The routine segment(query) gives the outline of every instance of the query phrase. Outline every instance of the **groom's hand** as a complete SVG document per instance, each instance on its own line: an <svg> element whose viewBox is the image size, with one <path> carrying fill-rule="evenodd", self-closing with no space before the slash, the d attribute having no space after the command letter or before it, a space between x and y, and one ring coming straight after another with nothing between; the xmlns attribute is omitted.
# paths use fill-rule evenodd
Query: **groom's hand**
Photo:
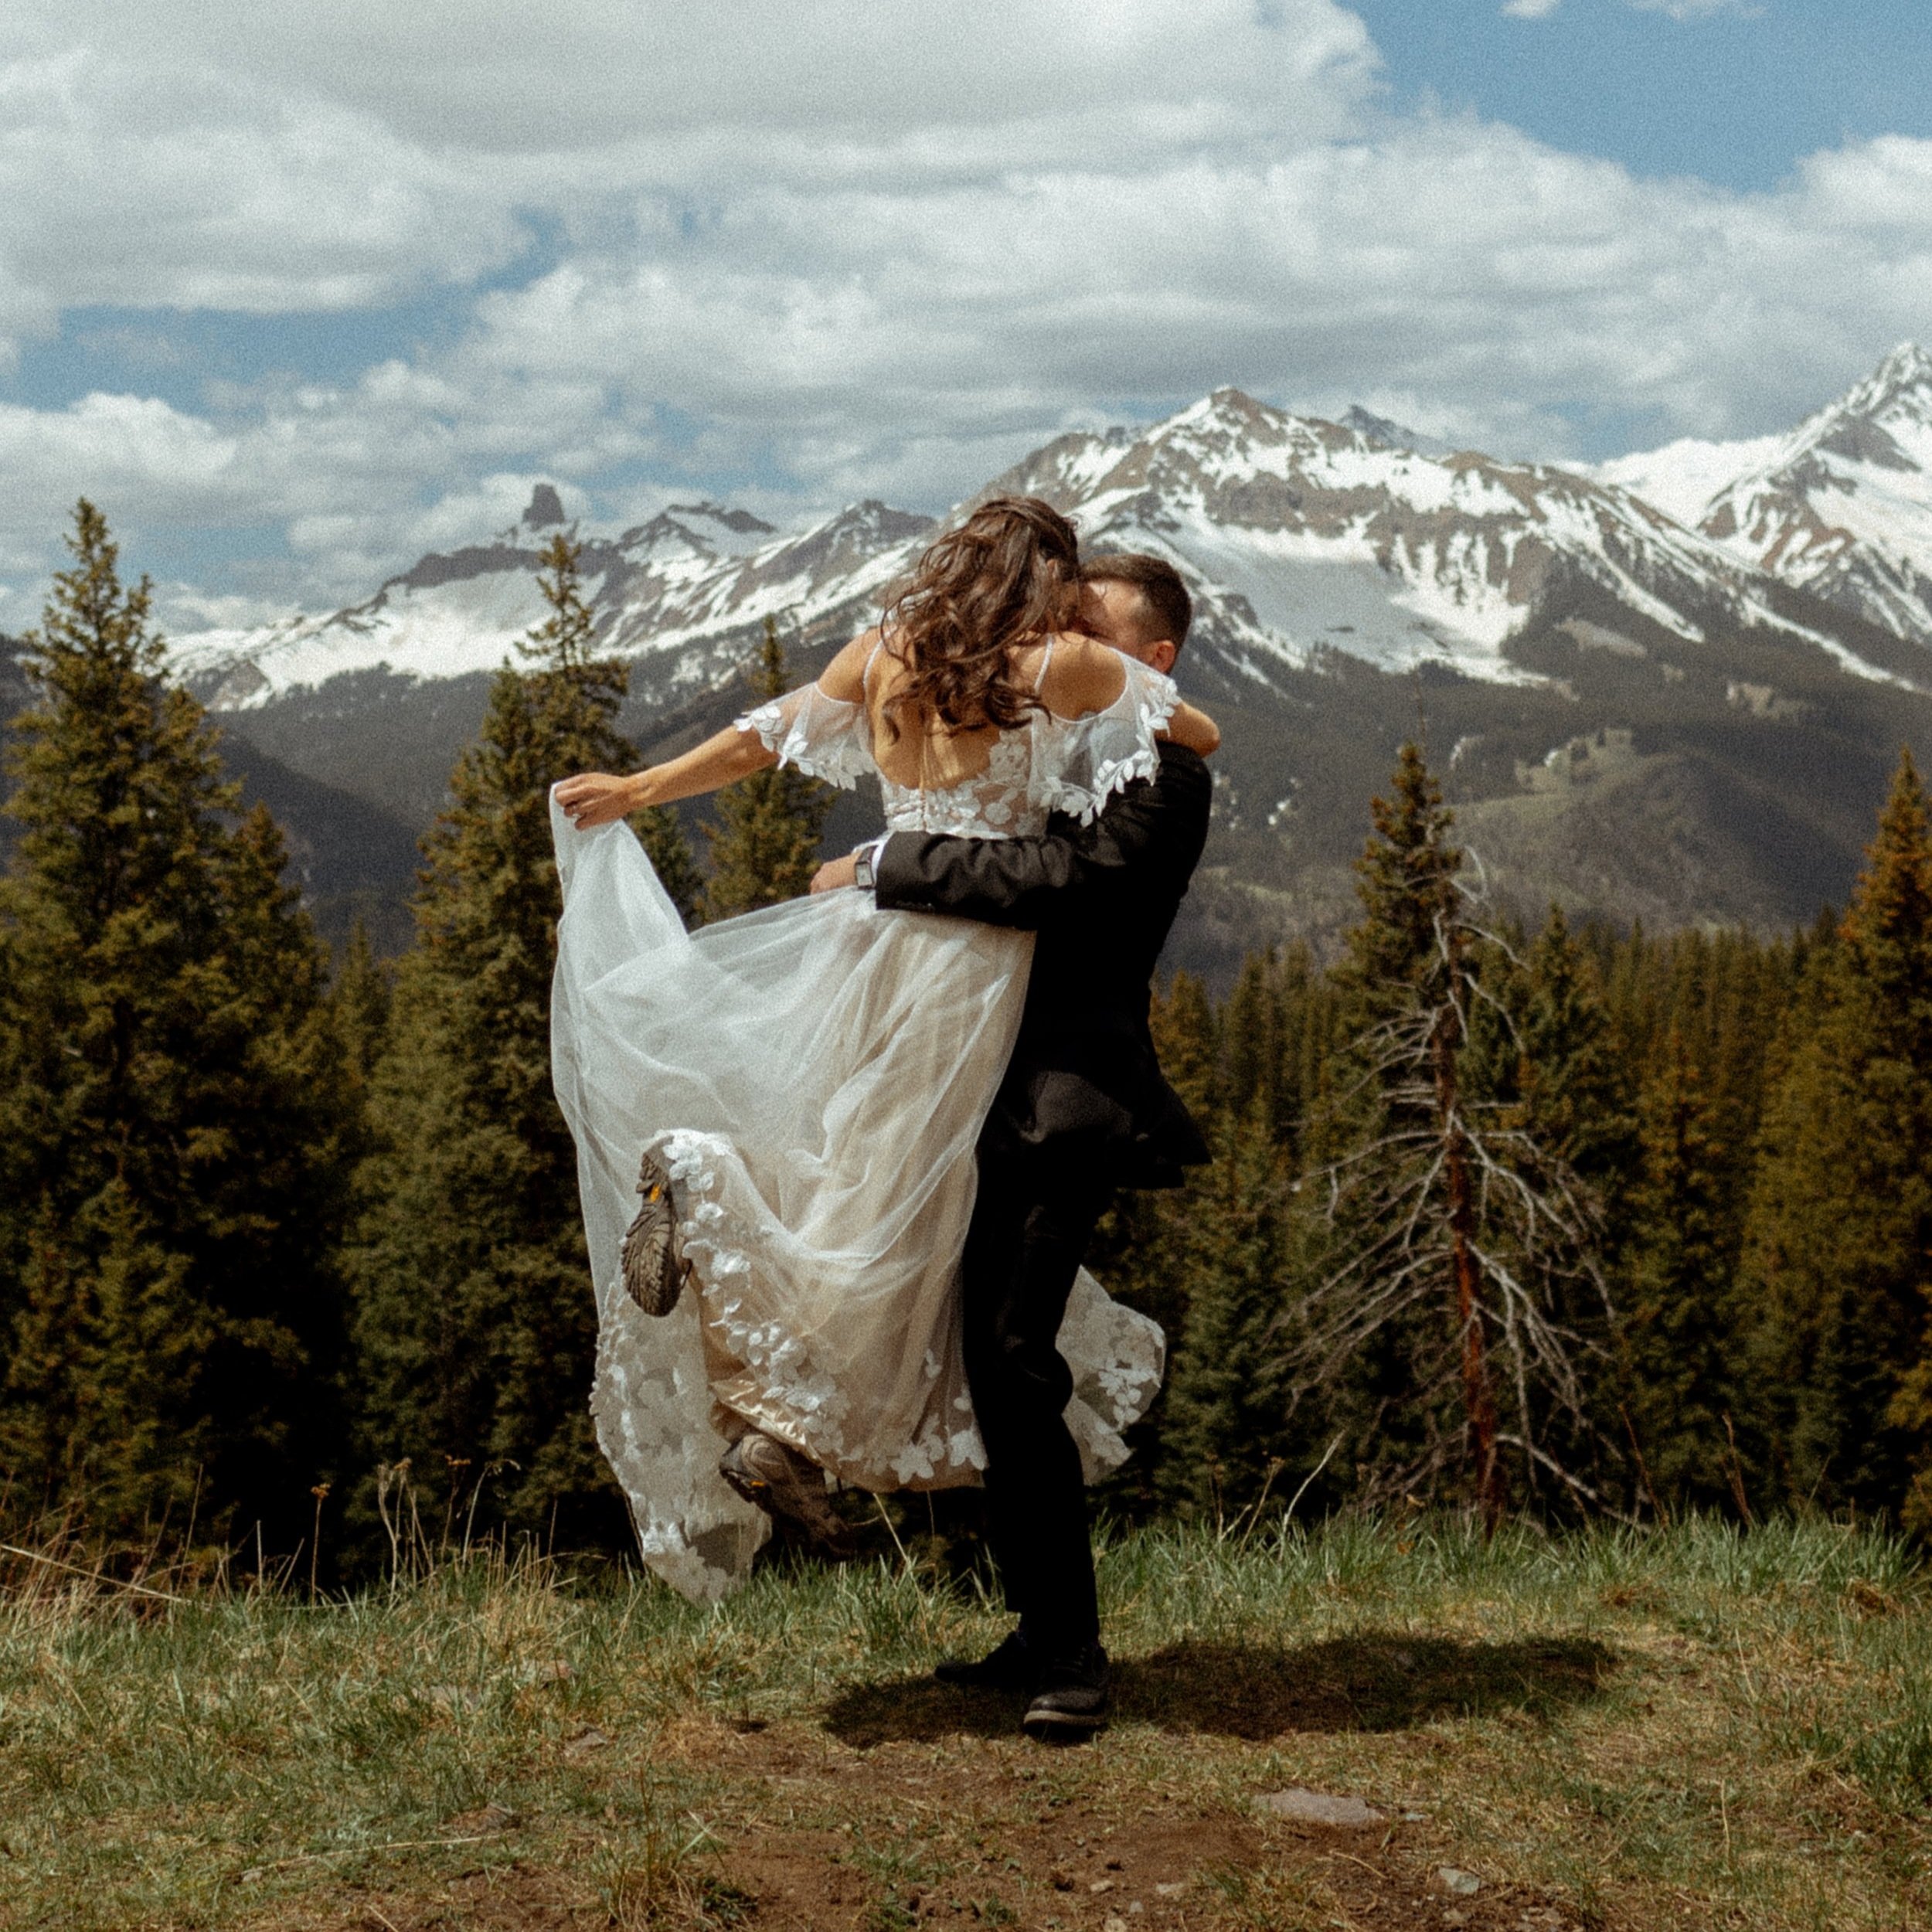
<svg viewBox="0 0 1932 1932"><path fill-rule="evenodd" d="M856 854L849 854L821 865L811 879L809 890L814 894L855 885Z"/></svg>

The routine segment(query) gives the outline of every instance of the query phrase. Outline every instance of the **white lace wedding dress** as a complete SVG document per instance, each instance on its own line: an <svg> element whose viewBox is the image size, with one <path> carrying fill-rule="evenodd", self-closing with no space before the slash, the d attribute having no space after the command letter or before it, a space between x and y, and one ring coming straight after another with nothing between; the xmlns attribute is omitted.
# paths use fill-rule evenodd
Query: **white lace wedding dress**
<svg viewBox="0 0 1932 1932"><path fill-rule="evenodd" d="M744 1576L768 1524L716 1474L730 1413L789 1442L844 1481L876 1492L975 1483L985 1461L961 1362L957 1270L975 1189L975 1145L1014 1043L1031 961L1032 935L961 920L884 910L853 889L796 900L687 934L634 836L621 823L580 833L553 802L553 826L564 900L552 1012L555 1089L574 1134L600 1328L592 1409L599 1442L630 1502L645 1562L689 1597L714 1600ZM842 786L879 775L889 827L998 838L1039 832L1053 810L1090 819L1121 785L1155 769L1156 736L1178 700L1170 680L1126 658L1126 686L1107 709L1073 721L1037 712L993 743L985 774L945 791L902 788L877 772L866 709L808 685L740 719L788 764ZM1083 1270L1059 1338L1076 1383L1066 1415L1092 1478L1126 1456L1120 1432L1151 1402L1164 1366L1164 1337L1151 1321L1117 1304ZM644 1316L623 1289L618 1254L642 1151L655 1150L677 1185L683 1242L699 1287L665 1318Z"/></svg>

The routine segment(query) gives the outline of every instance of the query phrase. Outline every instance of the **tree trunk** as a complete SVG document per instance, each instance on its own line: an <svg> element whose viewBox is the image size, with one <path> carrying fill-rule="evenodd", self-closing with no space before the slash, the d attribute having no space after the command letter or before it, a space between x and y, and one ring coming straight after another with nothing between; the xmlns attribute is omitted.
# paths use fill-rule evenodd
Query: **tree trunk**
<svg viewBox="0 0 1932 1932"><path fill-rule="evenodd" d="M1461 1357L1466 1413L1485 1535L1493 1536L1507 1508L1507 1485L1497 1454L1495 1408L1486 1357L1478 1298L1479 1276L1472 1243L1474 1210L1464 1135L1461 1123L1454 1049L1458 1030L1452 969L1452 995L1438 1011L1432 1035L1431 1048L1440 1126L1444 1138L1444 1165L1449 1206L1448 1223L1461 1342Z"/></svg>

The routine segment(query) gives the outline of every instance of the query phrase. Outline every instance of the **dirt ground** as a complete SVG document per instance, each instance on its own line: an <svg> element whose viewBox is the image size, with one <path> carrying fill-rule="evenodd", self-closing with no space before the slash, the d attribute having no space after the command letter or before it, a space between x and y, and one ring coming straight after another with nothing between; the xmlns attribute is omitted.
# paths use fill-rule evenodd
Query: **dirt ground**
<svg viewBox="0 0 1932 1932"><path fill-rule="evenodd" d="M580 1925L747 1925L765 1932L893 1932L915 1927L994 1925L1057 1932L1219 1932L1219 1928L1482 1928L1551 1932L1583 1924L1553 1903L1489 1879L1471 1895L1451 1891L1441 1869L1461 1853L1440 1841L1426 1811L1414 1808L1366 1826L1332 1828L1205 1800L1198 1772L1166 1782L1140 1736L1115 1730L1083 1747L1039 1747L1017 1734L1018 1703L909 1684L841 1699L821 1726L685 1719L656 1740L649 1776L698 1772L715 1796L708 1815L694 1810L633 1835L628 1862L597 1838L546 1856L491 1859L429 1885L340 1890L310 1923L386 1927L395 1932L459 1927L491 1932ZM450 1820L449 1832L503 1848L526 1821L475 1813ZM1267 1740L1287 1713L1250 1708L1237 1730L1249 1747ZM625 1821L614 1796L606 1821L621 1830ZM635 1780L614 1775L613 1789L628 1795Z"/></svg>
<svg viewBox="0 0 1932 1932"><path fill-rule="evenodd" d="M148 1617L54 1604L17 1615L0 1661L0 1927L36 1932L316 1932L322 1928L742 1927L750 1932L903 1932L941 1924L1064 1932L1380 1932L1389 1927L1580 1932L1932 1932L1932 1820L1925 1753L1932 1716L1924 1595L1903 1553L1834 1526L1785 1526L1747 1536L1698 1524L1646 1539L1501 1540L1345 1523L1265 1549L1192 1531L1139 1532L1106 1553L1114 1719L1090 1745L1046 1748L1021 1735L1021 1701L940 1686L934 1661L990 1647L1003 1619L968 1594L890 1564L775 1573L706 1612L648 1587L582 1590L478 1569L335 1606L241 1598Z"/></svg>

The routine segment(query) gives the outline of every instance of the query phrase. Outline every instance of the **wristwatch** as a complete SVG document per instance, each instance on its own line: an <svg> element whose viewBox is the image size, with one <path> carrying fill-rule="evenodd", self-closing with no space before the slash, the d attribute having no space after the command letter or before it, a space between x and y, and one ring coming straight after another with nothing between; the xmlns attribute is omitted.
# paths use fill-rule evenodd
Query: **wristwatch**
<svg viewBox="0 0 1932 1932"><path fill-rule="evenodd" d="M876 842L869 842L854 849L854 883L858 888L868 891L875 889L874 862L876 849Z"/></svg>

